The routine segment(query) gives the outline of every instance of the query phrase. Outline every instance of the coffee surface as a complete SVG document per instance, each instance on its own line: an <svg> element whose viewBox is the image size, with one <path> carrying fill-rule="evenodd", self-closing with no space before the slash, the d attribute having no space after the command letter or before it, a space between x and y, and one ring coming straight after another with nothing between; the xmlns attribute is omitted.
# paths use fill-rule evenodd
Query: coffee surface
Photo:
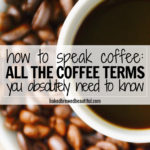
<svg viewBox="0 0 150 150"><path fill-rule="evenodd" d="M123 105L125 106L121 105L111 106L110 105L106 106L98 106L93 105L89 107L103 118L108 121L117 125L129 128L137 128L135 129L142 128L150 128L150 106L141 106Z"/></svg>
<svg viewBox="0 0 150 150"><path fill-rule="evenodd" d="M78 31L75 37L74 42L75 45L150 45L150 0L120 0L110 3L106 2L101 5L97 6L86 18L83 22ZM89 106L91 109L106 120L114 124L125 127L130 128L150 128L150 106L140 106L134 105L128 106L130 105L119 106L121 105L113 106L104 106Z"/></svg>

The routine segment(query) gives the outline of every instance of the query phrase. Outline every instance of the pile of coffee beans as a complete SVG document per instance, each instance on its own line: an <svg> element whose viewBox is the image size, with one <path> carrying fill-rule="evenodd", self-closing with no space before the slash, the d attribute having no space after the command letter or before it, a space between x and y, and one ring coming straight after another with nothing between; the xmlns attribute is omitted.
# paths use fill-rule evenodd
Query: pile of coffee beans
<svg viewBox="0 0 150 150"><path fill-rule="evenodd" d="M76 1L77 0L23 0L6 0L6 1L9 5L9 7L6 12L1 12L0 15L0 32L2 32L2 35L0 35L0 44L2 45L6 44L21 45L37 45L44 44L49 45L56 44L59 34L62 25L66 17L72 8Z"/></svg>
<svg viewBox="0 0 150 150"><path fill-rule="evenodd" d="M36 106L30 105L22 106L10 105L5 106L0 106L2 116L5 116L5 120L4 124L6 128L17 132L17 140L21 150L150 150L150 144L131 144L121 141L116 140L105 136L93 130L80 119L75 115L71 108L67 105L41 105L43 106L35 105Z"/></svg>
<svg viewBox="0 0 150 150"><path fill-rule="evenodd" d="M17 132L17 140L21 150L150 150L150 144L133 144L120 141L105 136L100 133L98 133L92 129L76 116L72 110L68 105L41 105L43 106L35 105L36 106L28 105L24 106L14 105L4 105L0 107L1 114L6 118L4 124L6 128ZM0 45L41 45L39 44L47 45L51 45L56 44L63 22L73 6L76 2L76 0L4 0L10 5L6 12L0 13L0 32L2 33L0 36Z"/></svg>

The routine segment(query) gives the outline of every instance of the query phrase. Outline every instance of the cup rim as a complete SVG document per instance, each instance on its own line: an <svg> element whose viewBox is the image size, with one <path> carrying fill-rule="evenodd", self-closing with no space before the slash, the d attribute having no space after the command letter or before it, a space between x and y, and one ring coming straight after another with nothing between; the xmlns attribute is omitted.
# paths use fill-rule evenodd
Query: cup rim
<svg viewBox="0 0 150 150"><path fill-rule="evenodd" d="M116 139L121 140L128 142L139 143L145 143L150 142L150 129L131 129L118 126L111 123L110 123L94 113L89 107L85 105L71 104L70 104L72 108L81 119L91 127L97 131L103 134ZM61 31L60 34L58 41L58 46L61 45L71 45L75 36L76 33L79 27L88 14L99 4L105 1L106 0L79 0L75 6L73 8L65 21ZM74 99L74 95L72 91L72 96L66 98L72 99L73 97ZM75 96L79 97L81 96L77 95ZM71 81L70 79L70 82L73 82L73 80ZM68 35L69 32L69 37Z"/></svg>

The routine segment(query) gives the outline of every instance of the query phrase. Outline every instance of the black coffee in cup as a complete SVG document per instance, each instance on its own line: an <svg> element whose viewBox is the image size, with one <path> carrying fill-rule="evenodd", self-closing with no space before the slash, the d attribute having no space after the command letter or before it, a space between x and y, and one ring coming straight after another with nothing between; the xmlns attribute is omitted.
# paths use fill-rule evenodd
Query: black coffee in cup
<svg viewBox="0 0 150 150"><path fill-rule="evenodd" d="M86 18L81 25L75 37L74 42L75 45L150 45L150 0L108 0L102 4L101 4L94 9ZM123 127L140 129L143 128L150 128L150 106L142 105L121 105L112 106L108 105L106 106L99 105L97 106L93 105L89 106L94 112L106 120L112 123Z"/></svg>

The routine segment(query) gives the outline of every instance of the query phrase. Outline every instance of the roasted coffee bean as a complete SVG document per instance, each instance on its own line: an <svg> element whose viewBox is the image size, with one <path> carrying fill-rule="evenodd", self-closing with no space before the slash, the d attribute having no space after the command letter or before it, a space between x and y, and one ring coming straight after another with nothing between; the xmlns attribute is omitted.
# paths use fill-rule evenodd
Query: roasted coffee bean
<svg viewBox="0 0 150 150"><path fill-rule="evenodd" d="M6 45L6 43L2 40L0 38L0 45Z"/></svg>
<svg viewBox="0 0 150 150"><path fill-rule="evenodd" d="M17 140L19 145L21 149L22 150L32 150L31 144L30 144L29 140L25 137L23 133L19 132L17 134Z"/></svg>
<svg viewBox="0 0 150 150"><path fill-rule="evenodd" d="M110 142L106 141L101 141L97 143L96 146L103 150L118 150L117 146L114 144Z"/></svg>
<svg viewBox="0 0 150 150"><path fill-rule="evenodd" d="M66 16L68 15L72 8L74 4L74 1L72 0L59 0L62 7Z"/></svg>
<svg viewBox="0 0 150 150"><path fill-rule="evenodd" d="M67 129L66 124L64 120L58 117L56 119L55 129L58 134L62 136L65 136L66 135L66 131Z"/></svg>
<svg viewBox="0 0 150 150"><path fill-rule="evenodd" d="M40 123L44 125L48 124L48 123L47 119L43 116L41 116L34 114L34 113L27 110L22 110L20 113L19 117L21 122L24 123L31 124Z"/></svg>
<svg viewBox="0 0 150 150"><path fill-rule="evenodd" d="M20 40L15 42L11 43L14 45L25 45L27 44Z"/></svg>
<svg viewBox="0 0 150 150"><path fill-rule="evenodd" d="M36 35L32 34L31 34L27 35L27 36L23 38L23 42L24 42L29 45L38 45L40 43L39 40Z"/></svg>
<svg viewBox="0 0 150 150"><path fill-rule="evenodd" d="M22 17L21 14L20 10L16 7L16 6L12 5L8 8L7 13L7 14L13 18L16 23L19 23L20 22Z"/></svg>
<svg viewBox="0 0 150 150"><path fill-rule="evenodd" d="M59 135L64 136L66 135L66 132L67 128L66 123L62 118L54 116L50 117L50 124L49 124L51 128L54 128Z"/></svg>
<svg viewBox="0 0 150 150"><path fill-rule="evenodd" d="M129 144L125 142L121 141L108 137L107 136L106 141L108 141L116 145L121 149L125 150L129 150Z"/></svg>
<svg viewBox="0 0 150 150"><path fill-rule="evenodd" d="M85 150L103 150L95 146L91 146Z"/></svg>
<svg viewBox="0 0 150 150"><path fill-rule="evenodd" d="M43 1L36 12L33 19L32 24L32 28L35 29L40 29L46 26L48 23L50 19L51 15L51 5L47 2L49 1Z"/></svg>
<svg viewBox="0 0 150 150"><path fill-rule="evenodd" d="M32 13L36 10L39 5L41 1L42 0L26 0L22 5L22 9L23 11L28 13Z"/></svg>
<svg viewBox="0 0 150 150"><path fill-rule="evenodd" d="M23 123L32 124L36 123L40 121L40 117L37 116L33 113L29 111L25 110L21 110L19 117L21 122Z"/></svg>
<svg viewBox="0 0 150 150"><path fill-rule="evenodd" d="M24 25L21 25L18 27L10 31L3 34L2 33L1 39L6 42L12 42L18 40L27 34L30 30L30 26L26 24L22 24Z"/></svg>
<svg viewBox="0 0 150 150"><path fill-rule="evenodd" d="M7 117L5 120L5 127L11 130L17 131L21 129L22 125L20 121L17 119L13 117Z"/></svg>
<svg viewBox="0 0 150 150"><path fill-rule="evenodd" d="M56 120L56 116L51 116L49 119L49 125L51 128L55 128Z"/></svg>
<svg viewBox="0 0 150 150"><path fill-rule="evenodd" d="M8 117L12 117L17 115L20 111L20 109L23 107L19 105L9 105L6 107L7 115Z"/></svg>
<svg viewBox="0 0 150 150"><path fill-rule="evenodd" d="M33 148L33 150L48 150L48 147L43 143L39 141L39 142L34 143Z"/></svg>
<svg viewBox="0 0 150 150"><path fill-rule="evenodd" d="M94 145L99 141L103 141L105 139L104 135L100 134L102 133L95 132L97 133L86 135L84 136L84 140L86 144L93 145Z"/></svg>
<svg viewBox="0 0 150 150"><path fill-rule="evenodd" d="M69 148L67 144L63 138L61 136L57 135L55 135L51 136L48 140L48 145L50 150L69 150Z"/></svg>
<svg viewBox="0 0 150 150"><path fill-rule="evenodd" d="M34 113L40 113L41 111L41 107L38 105L26 105L26 108L30 111Z"/></svg>
<svg viewBox="0 0 150 150"><path fill-rule="evenodd" d="M69 144L76 150L81 150L83 145L83 138L80 131L75 125L71 124L70 124L68 128L67 137Z"/></svg>
<svg viewBox="0 0 150 150"><path fill-rule="evenodd" d="M38 31L38 35L41 40L44 41L52 41L56 40L56 37L53 31L50 27L45 27L47 28L44 28Z"/></svg>
<svg viewBox="0 0 150 150"><path fill-rule="evenodd" d="M91 128L79 118L77 117L71 117L70 120L71 123L75 125L81 129L86 132L91 132L94 130Z"/></svg>
<svg viewBox="0 0 150 150"><path fill-rule="evenodd" d="M64 17L64 16L62 8L59 2L60 1L54 0L52 0L52 7L53 5L52 9L53 7L52 12L51 20L50 20L53 24L57 24L57 25L61 23L62 21L63 23Z"/></svg>
<svg viewBox="0 0 150 150"><path fill-rule="evenodd" d="M37 125L25 124L23 129L24 133L24 134L30 138L37 139L41 139L46 137L50 132L50 127L49 127L42 125Z"/></svg>
<svg viewBox="0 0 150 150"><path fill-rule="evenodd" d="M4 32L9 30L12 26L13 25L12 22L11 17L10 19L9 15L4 12L0 12L0 32Z"/></svg>
<svg viewBox="0 0 150 150"><path fill-rule="evenodd" d="M67 105L59 105L55 107L54 110L55 115L61 118L66 119L70 117L72 112L70 107Z"/></svg>

